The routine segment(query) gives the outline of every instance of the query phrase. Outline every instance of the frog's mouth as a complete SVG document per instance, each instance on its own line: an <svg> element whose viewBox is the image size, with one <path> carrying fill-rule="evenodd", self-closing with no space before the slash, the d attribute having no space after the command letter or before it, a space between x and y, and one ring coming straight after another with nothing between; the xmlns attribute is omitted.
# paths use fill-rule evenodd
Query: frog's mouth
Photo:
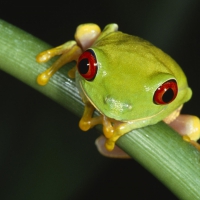
<svg viewBox="0 0 200 200"><path fill-rule="evenodd" d="M150 119L153 119L159 115L164 111L166 110L168 106L164 106L166 107L162 107L164 108L161 110L157 113L156 113L153 115L147 117L135 119L133 120L125 120L122 122L126 122L135 123L141 121L143 121L145 124L146 121L150 121ZM162 121L160 119L157 121ZM156 123L158 122L153 121Z"/></svg>
<svg viewBox="0 0 200 200"><path fill-rule="evenodd" d="M153 115L142 118L140 118L132 120L127 120L115 119L117 118L106 116L109 117L111 119L121 122L128 122L132 123L136 122L134 123L141 121L147 121L154 118L155 117L160 114L167 109L168 106L167 105L162 108L164 109L162 109L157 113L156 113ZM105 115L95 104L89 97L85 91L84 91L81 81L78 81L79 86L80 86L79 88L81 95L84 100L89 101L89 102L96 110L96 111L102 115Z"/></svg>
<svg viewBox="0 0 200 200"><path fill-rule="evenodd" d="M125 120L114 118L116 117L108 116L106 115L108 117L111 119L121 122L135 123L139 123L138 122L146 124L146 122L148 122L149 121L151 125L151 121L153 121L155 125L155 123L162 120L165 121L167 123L169 123L176 119L180 113L181 107L182 109L183 104L181 105L173 111L172 112L172 113L167 116L163 114L162 113L167 109L169 104L168 104L164 106L163 107L159 112L158 112L152 115L143 117L142 118L132 119L134 120L129 120L123 119ZM96 111L102 115L105 115L96 105L95 104L89 97L85 91L84 90L81 81L78 81L80 87L78 88L82 91L80 91L84 96L84 98L88 100L92 106L96 109ZM157 121L157 122L155 121L155 118L160 115L161 115ZM179 92L183 90L183 88L179 91Z"/></svg>
<svg viewBox="0 0 200 200"><path fill-rule="evenodd" d="M162 113L166 108L167 110L167 106L164 108L159 112L153 115L147 117L134 120L128 121L126 121L126 123L135 124L133 123L137 124L137 128L140 128L148 125L152 125L157 123L162 120L159 117L158 118L156 121L155 119L158 115ZM165 117L162 119L166 124L169 124L177 118L180 114L180 112L183 106L183 104L176 109L170 114L166 117Z"/></svg>

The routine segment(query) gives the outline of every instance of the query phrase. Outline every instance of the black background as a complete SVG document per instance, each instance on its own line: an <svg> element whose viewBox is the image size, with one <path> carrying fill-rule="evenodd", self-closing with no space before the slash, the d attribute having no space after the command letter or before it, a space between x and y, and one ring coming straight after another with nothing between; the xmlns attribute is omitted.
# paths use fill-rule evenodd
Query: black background
<svg viewBox="0 0 200 200"><path fill-rule="evenodd" d="M171 192L139 164L133 160L117 160L105 158L98 153L94 144L94 140L99 134L95 129L85 133L78 129L79 118L62 107L4 72L0 71L0 88L1 92L0 105L0 178L1 184L0 199L46 199L50 200L75 199L143 199L158 198L177 199ZM187 75L189 84L194 93L192 100L185 105L183 112L200 116L200 108L198 104L200 100L199 90L199 38L200 2L196 0L189 1L185 0L169 1L160 0L140 1L128 0L108 2L104 1L88 1L67 1L63 4L45 7L41 6L27 6L1 7L0 18L9 22L49 43L54 46L61 44L68 40L72 39L77 25L88 22L98 23L103 28L106 24L114 22L119 24L119 29L124 32L145 38L172 56L180 65Z"/></svg>

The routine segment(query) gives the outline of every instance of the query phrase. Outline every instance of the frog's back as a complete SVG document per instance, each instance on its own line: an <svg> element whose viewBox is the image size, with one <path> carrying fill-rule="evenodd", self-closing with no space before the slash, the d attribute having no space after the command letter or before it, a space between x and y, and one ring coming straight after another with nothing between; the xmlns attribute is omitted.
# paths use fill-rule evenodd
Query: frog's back
<svg viewBox="0 0 200 200"><path fill-rule="evenodd" d="M155 46L149 42L139 37L130 35L118 31L109 34L101 39L103 40L98 41L94 46L101 50L110 62L110 66L115 66L115 68L122 69L130 74L132 70L131 68L134 68L134 74L140 75L144 70L150 77L152 73L169 73L175 75L176 79L180 81L180 85L182 85L181 81L183 76L185 77L184 73L180 67L171 57ZM123 66L122 68L119 66Z"/></svg>

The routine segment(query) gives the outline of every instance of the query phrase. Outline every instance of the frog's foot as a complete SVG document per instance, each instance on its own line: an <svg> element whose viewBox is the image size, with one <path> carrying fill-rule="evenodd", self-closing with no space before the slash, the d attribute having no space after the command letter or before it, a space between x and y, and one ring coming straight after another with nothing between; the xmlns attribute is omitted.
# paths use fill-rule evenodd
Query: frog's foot
<svg viewBox="0 0 200 200"><path fill-rule="evenodd" d="M38 76L37 81L39 85L46 85L54 73L58 70L64 65L72 61L77 61L82 52L92 46L95 41L98 41L98 37L100 39L106 35L112 32L117 31L118 27L116 24L110 24L106 26L102 33L98 25L90 23L91 24L83 24L78 26L75 33L75 40L69 41L59 46L45 51L40 53L36 58L36 61L39 63L47 62L48 61L52 58L57 55L61 55L59 59L48 69L42 73ZM76 67L75 67L71 70L70 70L68 74L70 78L74 78L75 76Z"/></svg>
<svg viewBox="0 0 200 200"><path fill-rule="evenodd" d="M79 126L81 130L86 131L98 124L102 124L103 126L103 132L107 140L105 144L106 149L110 151L114 149L116 140L122 135L126 133L128 131L124 129L124 124L126 124L107 117L105 115L101 115L96 117L93 117L94 109L95 109L93 105L86 99L83 96L83 100L85 104L85 107L83 115L80 121L79 122Z"/></svg>
<svg viewBox="0 0 200 200"><path fill-rule="evenodd" d="M114 149L112 151L108 151L105 147L106 140L105 136L101 135L103 136L98 137L95 142L96 145L99 152L103 155L107 157L116 158L121 158L125 159L126 158L130 158L130 156L117 146L115 145Z"/></svg>
<svg viewBox="0 0 200 200"><path fill-rule="evenodd" d="M131 123L130 124L125 122L121 122L113 119L108 118L104 116L103 117L103 132L104 134L107 139L105 145L105 146L108 151L112 151L115 147L115 144L116 142L119 138L120 137L131 130L131 126L129 126Z"/></svg>
<svg viewBox="0 0 200 200"><path fill-rule="evenodd" d="M57 47L50 49L47 50L40 53L36 56L36 61L39 63L43 63L48 61L55 56L63 54L69 51L72 47L77 45L78 44L74 41L69 41Z"/></svg>
<svg viewBox="0 0 200 200"><path fill-rule="evenodd" d="M85 109L82 117L80 121L79 122L79 126L81 130L86 131L90 129L96 125L98 124L102 124L102 115L96 117L92 117L93 115L94 109L93 105L89 102L86 102L85 105Z"/></svg>
<svg viewBox="0 0 200 200"><path fill-rule="evenodd" d="M190 115L179 115L174 121L169 124L169 126L170 126L175 130L182 136L184 140L190 143L194 146L199 150L200 150L200 143L199 145L196 141L200 138L200 121L198 117Z"/></svg>
<svg viewBox="0 0 200 200"><path fill-rule="evenodd" d="M105 147L108 151L113 151L114 147L115 149L115 142L117 141L112 139L114 138L110 138L106 140Z"/></svg>
<svg viewBox="0 0 200 200"><path fill-rule="evenodd" d="M82 51L80 47L76 45L76 42L74 41L70 41L60 46L43 52L39 54L36 58L37 61L40 62L45 62L56 55L58 55L62 54L53 64L52 66L38 76L37 81L39 85L46 85L54 73L67 63L68 63L74 60L77 60L80 55L81 55Z"/></svg>

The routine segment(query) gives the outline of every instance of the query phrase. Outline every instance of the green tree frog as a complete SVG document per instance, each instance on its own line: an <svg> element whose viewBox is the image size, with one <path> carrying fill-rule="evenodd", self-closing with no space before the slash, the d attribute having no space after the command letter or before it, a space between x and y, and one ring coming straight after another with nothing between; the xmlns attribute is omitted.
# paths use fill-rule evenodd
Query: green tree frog
<svg viewBox="0 0 200 200"><path fill-rule="evenodd" d="M200 127L199 118L188 115L179 115L182 105L191 98L192 92L188 85L185 74L176 62L164 52L147 41L138 37L126 34L118 31L118 24L108 24L102 32L97 24L83 24L77 27L74 41L69 41L62 45L52 49L40 53L36 58L38 62L45 62L56 55L61 55L59 59L48 69L37 77L37 82L41 85L45 85L56 71L65 64L74 60L78 63L69 73L69 77L76 77L76 82L85 106L85 111L78 125L84 132L98 124L103 124L103 132L106 139L105 146L108 151L114 150L116 140L121 136L133 129L138 128L157 123L162 120L169 124L182 135L184 139L200 149L197 141L200 136ZM99 112L99 116L94 117L93 113L95 109Z"/></svg>

